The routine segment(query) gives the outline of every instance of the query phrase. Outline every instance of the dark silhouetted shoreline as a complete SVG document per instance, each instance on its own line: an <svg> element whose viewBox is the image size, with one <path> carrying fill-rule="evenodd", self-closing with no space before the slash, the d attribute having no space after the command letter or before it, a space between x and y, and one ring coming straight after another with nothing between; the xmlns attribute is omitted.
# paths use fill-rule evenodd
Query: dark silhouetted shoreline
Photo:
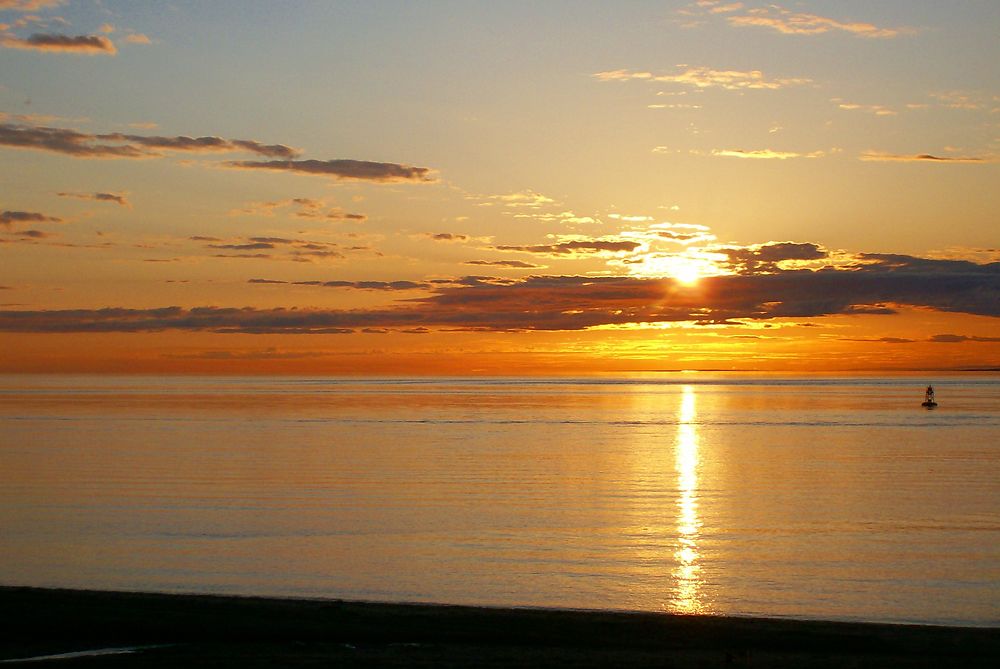
<svg viewBox="0 0 1000 669"><path fill-rule="evenodd" d="M567 610L515 609L199 595L179 595L1 587L0 591L1 659L25 658L87 650L140 647L133 652L61 660L74 666L99 667L425 666L430 667L566 666L691 667L992 667L1000 664L1000 629L944 627Z"/></svg>

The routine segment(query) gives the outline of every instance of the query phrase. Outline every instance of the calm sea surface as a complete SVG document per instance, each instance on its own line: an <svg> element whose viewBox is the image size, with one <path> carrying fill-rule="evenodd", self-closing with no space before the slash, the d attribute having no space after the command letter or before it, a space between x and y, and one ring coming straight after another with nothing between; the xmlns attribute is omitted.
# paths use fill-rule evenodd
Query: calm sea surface
<svg viewBox="0 0 1000 669"><path fill-rule="evenodd" d="M499 605L624 609L999 626L1000 622L1000 376L794 377L700 374L581 379L433 379L0 377L0 584L300 596ZM931 412L920 407L924 386L934 381L940 406Z"/></svg>

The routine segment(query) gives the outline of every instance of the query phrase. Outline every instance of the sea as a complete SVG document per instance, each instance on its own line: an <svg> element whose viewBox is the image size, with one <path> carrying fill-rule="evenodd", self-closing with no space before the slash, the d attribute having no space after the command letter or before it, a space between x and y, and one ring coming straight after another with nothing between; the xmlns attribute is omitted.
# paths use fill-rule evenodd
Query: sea
<svg viewBox="0 0 1000 669"><path fill-rule="evenodd" d="M210 593L498 606L644 611L1000 627L1000 374L815 375L665 372L579 378L382 378L0 375L0 584L159 592ZM928 382L937 389L937 409L920 407Z"/></svg>

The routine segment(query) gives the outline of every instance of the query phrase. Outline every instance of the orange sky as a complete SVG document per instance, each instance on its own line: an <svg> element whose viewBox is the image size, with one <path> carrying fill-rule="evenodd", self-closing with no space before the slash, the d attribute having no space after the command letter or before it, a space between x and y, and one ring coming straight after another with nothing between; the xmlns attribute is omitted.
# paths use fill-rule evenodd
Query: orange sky
<svg viewBox="0 0 1000 669"><path fill-rule="evenodd" d="M755 4L742 2L564 3L493 5L303 3L287 13L264 1L157 10L127 2L13 0L0 4L0 372L555 374L673 369L940 369L1000 367L1000 260L996 223L1000 218L1000 47L994 38L1000 7L986 2L951 8L929 2Z"/></svg>

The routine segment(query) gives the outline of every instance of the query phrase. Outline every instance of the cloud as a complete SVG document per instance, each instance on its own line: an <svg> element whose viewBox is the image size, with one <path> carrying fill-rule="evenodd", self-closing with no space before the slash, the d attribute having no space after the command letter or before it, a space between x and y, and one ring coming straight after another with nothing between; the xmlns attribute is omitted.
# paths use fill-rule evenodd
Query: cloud
<svg viewBox="0 0 1000 669"><path fill-rule="evenodd" d="M533 211L513 214L514 218L528 218L543 222L556 222L568 224L593 224L598 222L593 217L587 216L578 216L573 211L551 212L538 212Z"/></svg>
<svg viewBox="0 0 1000 669"><path fill-rule="evenodd" d="M147 35L140 33L131 33L126 35L124 39L125 42L133 44L137 44L148 45L152 43L151 39Z"/></svg>
<svg viewBox="0 0 1000 669"><path fill-rule="evenodd" d="M939 334L931 337L927 340L933 343L952 343L975 342L1000 342L1000 337L990 337L972 336L949 334Z"/></svg>
<svg viewBox="0 0 1000 669"><path fill-rule="evenodd" d="M816 244L810 243L780 242L771 242L766 244L740 248L721 248L717 251L728 257L729 269L738 274L750 275L755 274L767 274L779 272L785 269L779 264L789 261L810 261L821 260L829 257L829 253Z"/></svg>
<svg viewBox="0 0 1000 669"><path fill-rule="evenodd" d="M863 161L876 162L924 162L947 163L990 163L998 161L996 156L941 156L930 154L897 154L879 151L865 151L858 158Z"/></svg>
<svg viewBox="0 0 1000 669"><path fill-rule="evenodd" d="M294 210L294 216L301 218L333 220L344 220L363 221L368 219L365 214L350 213L338 207L328 208L324 200L300 197L274 201L250 202L244 208L230 211L230 215L246 215L271 216L279 209L290 208Z"/></svg>
<svg viewBox="0 0 1000 669"><path fill-rule="evenodd" d="M650 224L645 230L634 230L622 232L622 237L652 240L664 240L686 245L716 241L716 236L710 232L709 227L693 224L671 223L670 222Z"/></svg>
<svg viewBox="0 0 1000 669"><path fill-rule="evenodd" d="M117 50L113 42L104 35L80 35L76 36L42 33L36 33L27 38L19 38L13 35L5 34L0 35L0 47L50 52L77 53L87 55L103 54L110 55L116 54Z"/></svg>
<svg viewBox="0 0 1000 669"><path fill-rule="evenodd" d="M870 23L843 21L814 14L794 12L776 5L750 9L744 14L732 15L725 18L731 25L741 27L765 27L787 35L816 35L836 31L846 32L857 37L874 38L893 38L911 31L905 29L880 27Z"/></svg>
<svg viewBox="0 0 1000 669"><path fill-rule="evenodd" d="M199 137L195 138L184 136L167 137L163 136L145 136L129 134L113 133L95 136L99 140L133 143L150 148L184 152L233 152L244 151L258 154L269 157L279 157L286 158L298 155L299 151L290 147L278 144L267 145L253 140L244 140L238 139L230 140L212 136Z"/></svg>
<svg viewBox="0 0 1000 669"><path fill-rule="evenodd" d="M25 12L57 7L65 3L65 0L0 0L0 11L4 11L8 10Z"/></svg>
<svg viewBox="0 0 1000 669"><path fill-rule="evenodd" d="M92 193L58 192L57 195L61 197L112 203L125 207L131 208L131 205L127 198L125 193L96 192Z"/></svg>
<svg viewBox="0 0 1000 669"><path fill-rule="evenodd" d="M809 78L789 78L767 79L761 71L716 70L708 67L688 67L682 71L674 74L656 74L646 71L615 70L596 73L592 76L601 81L623 81L636 80L663 83L674 83L694 87L700 89L716 87L728 90L756 89L771 90L811 83Z"/></svg>
<svg viewBox="0 0 1000 669"><path fill-rule="evenodd" d="M469 235L449 233L427 233L426 236L435 241L446 242L465 242L470 240Z"/></svg>
<svg viewBox="0 0 1000 669"><path fill-rule="evenodd" d="M531 245L500 245L493 247L496 251L521 252L548 255L554 257L581 256L611 253L623 253L632 252L642 246L640 242L612 239L575 239L551 244Z"/></svg>
<svg viewBox="0 0 1000 669"><path fill-rule="evenodd" d="M211 253L210 257L251 260L280 260L298 262L311 262L324 259L342 259L346 257L345 252L351 251L368 250L368 247L357 246L345 248L336 243L279 237L251 237L232 240L226 240L214 237L198 235L189 237L189 241L207 242L203 247L215 251L235 251L239 253ZM259 253L248 253L256 250Z"/></svg>
<svg viewBox="0 0 1000 669"><path fill-rule="evenodd" d="M523 191L500 195L493 195L486 198L489 202L483 204L490 204L494 202L500 203L503 206L513 208L530 208L534 209L549 205L557 204L556 200L531 190Z"/></svg>
<svg viewBox="0 0 1000 669"><path fill-rule="evenodd" d="M217 137L197 137L178 136L172 137L135 135L118 133L96 134L85 133L71 129L21 124L0 123L0 146L47 151L83 158L146 158L162 156L161 150L200 153L209 152L249 152L271 157L297 155L297 150L283 145L267 145L251 140L230 140Z"/></svg>
<svg viewBox="0 0 1000 669"><path fill-rule="evenodd" d="M248 242L250 243L238 244L209 244L208 247L215 249L242 250L263 250L274 249L275 247L274 243L264 242Z"/></svg>
<svg viewBox="0 0 1000 669"><path fill-rule="evenodd" d="M545 266L514 260L471 260L462 263L466 265L485 266L492 266L508 268L539 269Z"/></svg>
<svg viewBox="0 0 1000 669"><path fill-rule="evenodd" d="M342 280L324 281L292 281L265 279L250 279L247 283L254 284L310 286L332 288L348 288L361 290L392 291L426 290L432 287L431 283L400 280L402 281L346 281Z"/></svg>
<svg viewBox="0 0 1000 669"><path fill-rule="evenodd" d="M898 115L896 111L882 105L872 104L868 105L846 102L838 98L835 98L831 101L837 104L839 109L849 111L859 111L871 113L877 116L893 116Z"/></svg>
<svg viewBox="0 0 1000 669"><path fill-rule="evenodd" d="M712 14L717 14L728 13L741 10L745 5L741 2L735 2L727 4L720 4L715 0L699 0L696 4L697 6L705 9Z"/></svg>
<svg viewBox="0 0 1000 669"><path fill-rule="evenodd" d="M269 309L212 307L144 309L111 308L40 311L0 311L0 330L11 332L143 332L167 330L254 333L320 334L367 328L474 328L499 331L576 330L608 325L698 321L718 323L729 321L893 313L901 306L920 307L940 311L1000 317L1000 263L983 264L882 254L859 254L859 262L846 269L788 270L767 274L739 274L703 278L696 288L686 288L671 279L656 278L593 276L531 276L519 281L469 277L437 287L434 293L392 308L367 310ZM817 255L803 244L799 249L775 248L762 254L771 259ZM367 282L332 282L353 288Z"/></svg>
<svg viewBox="0 0 1000 669"><path fill-rule="evenodd" d="M399 164L341 159L331 160L228 161L224 164L231 168L272 170L330 177L339 180L348 180L369 181L381 183L400 182L434 182L430 168L408 166Z"/></svg>
<svg viewBox="0 0 1000 669"><path fill-rule="evenodd" d="M950 109L971 110L980 110L986 107L986 102L979 93L963 91L942 91L931 93L930 96L943 106Z"/></svg>
<svg viewBox="0 0 1000 669"><path fill-rule="evenodd" d="M769 149L751 150L713 149L710 155L720 157L730 157L748 159L762 159L783 160L795 158L818 158L826 155L824 151L816 151L808 153L777 151Z"/></svg>
<svg viewBox="0 0 1000 669"><path fill-rule="evenodd" d="M23 237L33 239L42 239L51 237L55 235L53 235L44 231L32 229L28 230L22 231L15 233L15 235Z"/></svg>
<svg viewBox="0 0 1000 669"><path fill-rule="evenodd" d="M35 223L50 222L61 223L63 219L36 212L18 211L12 211L8 210L0 212L0 225L9 227L15 223Z"/></svg>

